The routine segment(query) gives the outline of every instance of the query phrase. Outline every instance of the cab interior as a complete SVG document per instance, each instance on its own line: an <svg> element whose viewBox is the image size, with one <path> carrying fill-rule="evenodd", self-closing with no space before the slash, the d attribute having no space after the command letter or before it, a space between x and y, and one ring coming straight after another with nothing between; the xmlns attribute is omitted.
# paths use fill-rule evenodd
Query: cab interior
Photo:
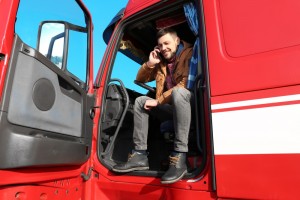
<svg viewBox="0 0 300 200"><path fill-rule="evenodd" d="M148 60L149 54L156 45L156 33L158 29L166 27L171 27L175 29L181 40L194 44L196 37L191 31L185 16L182 3L170 9L160 10L142 17L137 17L137 19L125 24L119 38L119 47L116 54L121 54L133 61L137 67L133 69L131 66L122 66L123 73L116 77L114 72L119 62L115 61L111 68L108 78L109 81L106 86L106 92L104 95L102 107L103 112L100 118L99 135L100 140L99 144L98 153L100 160L109 170L116 164L122 162L126 162L129 154L133 148L132 136L133 132L133 108L135 99L143 94L151 97L155 97L155 83L146 84L135 82L135 77L140 66ZM168 157L173 145L172 140L173 135L172 130L163 127L162 123L150 115L149 120L148 143L148 150L147 148L150 170L130 172L126 174L142 176L161 176L168 168ZM200 172L205 162L205 149L203 129L204 125L201 116L203 100L202 94L196 95L198 99L193 101L193 108L197 107L197 111L193 112L192 117L192 121L189 136L189 151L187 155L188 173L185 177L194 177ZM133 83L144 89L142 92L128 86ZM127 73L133 73L132 77L127 85L126 80ZM197 92L197 85L194 90ZM199 62L199 67L202 67Z"/></svg>

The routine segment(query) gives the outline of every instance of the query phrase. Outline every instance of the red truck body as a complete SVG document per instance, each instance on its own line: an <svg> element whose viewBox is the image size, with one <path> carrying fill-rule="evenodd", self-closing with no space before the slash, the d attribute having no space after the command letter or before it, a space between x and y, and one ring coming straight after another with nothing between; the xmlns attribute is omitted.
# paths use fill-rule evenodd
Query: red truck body
<svg viewBox="0 0 300 200"><path fill-rule="evenodd" d="M90 200L97 199L203 199L299 199L300 174L298 169L300 164L300 67L300 29L299 16L300 2L296 0L203 0L196 1L129 0L127 6L113 19L103 34L107 47L95 81L93 74L93 23L89 12L81 0L66 2L71 7L63 11L54 1L50 1L33 28L23 31L23 24L34 20L27 19L29 13L38 12L31 3L36 1L0 0L0 107L0 199L86 199ZM190 149L188 154L189 172L183 179L173 184L160 184L160 178L165 170L165 162L168 152L169 141L165 141L158 122L151 118L148 138L150 170L123 174L114 173L110 168L117 163L125 161L132 147L133 107L134 99L141 95L151 95L151 91L137 92L131 84L140 65L144 62L155 45L155 32L159 27L174 26L182 39L192 43L199 39L200 43L196 82L192 89L195 99L194 128L191 132L189 143ZM186 11L186 4L193 5L198 23L197 34L193 34ZM48 27L58 27L50 38L46 31ZM84 74L76 72L76 68L84 69ZM48 43L44 43L43 37L49 38ZM46 15L46 11L51 11L51 15Z"/></svg>

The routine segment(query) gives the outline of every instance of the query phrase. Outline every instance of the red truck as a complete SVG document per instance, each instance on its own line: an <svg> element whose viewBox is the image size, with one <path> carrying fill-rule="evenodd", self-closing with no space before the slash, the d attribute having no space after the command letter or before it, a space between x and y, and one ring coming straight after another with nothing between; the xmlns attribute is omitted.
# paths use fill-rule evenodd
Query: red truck
<svg viewBox="0 0 300 200"><path fill-rule="evenodd" d="M107 27L103 34L107 47L96 78L93 78L93 25L91 15L81 0L71 1L46 0L42 2L35 0L0 0L0 163L0 200L65 199L75 200L160 199L299 199L300 171L300 58L300 0L199 0L195 1L177 0L129 0L126 8L120 11ZM135 81L135 76L141 64L147 60L149 53L156 44L155 35L157 29L170 26L176 29L180 38L194 45L194 59L196 64L190 74L191 82L190 88L194 94L193 125L190 132L188 159L188 173L179 181L173 184L160 184L160 178L167 168L166 160L172 143L172 131L162 131L160 123L155 118L150 118L148 145L150 169L122 174L114 173L111 169L115 164L126 161L132 147L133 109L134 99L142 95L152 95L156 88ZM145 89L137 90L135 85Z"/></svg>

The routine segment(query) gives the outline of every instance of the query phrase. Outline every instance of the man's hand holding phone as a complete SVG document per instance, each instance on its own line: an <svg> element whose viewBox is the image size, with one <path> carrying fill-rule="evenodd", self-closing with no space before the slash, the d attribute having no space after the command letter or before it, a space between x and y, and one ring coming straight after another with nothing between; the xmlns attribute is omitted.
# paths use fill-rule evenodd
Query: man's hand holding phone
<svg viewBox="0 0 300 200"><path fill-rule="evenodd" d="M160 50L157 45L152 52L151 50L149 57L149 61L147 63L148 67L154 67L154 66L162 61L162 57L160 51Z"/></svg>

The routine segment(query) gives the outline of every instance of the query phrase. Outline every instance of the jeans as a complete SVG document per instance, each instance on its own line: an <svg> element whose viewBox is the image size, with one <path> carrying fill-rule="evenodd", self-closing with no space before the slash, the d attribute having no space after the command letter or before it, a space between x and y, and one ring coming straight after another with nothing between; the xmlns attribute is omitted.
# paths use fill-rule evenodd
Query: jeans
<svg viewBox="0 0 300 200"><path fill-rule="evenodd" d="M174 88L172 92L172 104L167 104L159 105L155 107L150 110L145 110L144 107L145 101L152 98L146 96L142 96L138 97L135 101L134 108L134 129L133 136L134 148L137 150L147 150L147 144L149 121L149 114L155 116L161 121L173 119L175 132L174 145L174 150L180 152L188 152L188 138L191 120L191 92L184 88Z"/></svg>

